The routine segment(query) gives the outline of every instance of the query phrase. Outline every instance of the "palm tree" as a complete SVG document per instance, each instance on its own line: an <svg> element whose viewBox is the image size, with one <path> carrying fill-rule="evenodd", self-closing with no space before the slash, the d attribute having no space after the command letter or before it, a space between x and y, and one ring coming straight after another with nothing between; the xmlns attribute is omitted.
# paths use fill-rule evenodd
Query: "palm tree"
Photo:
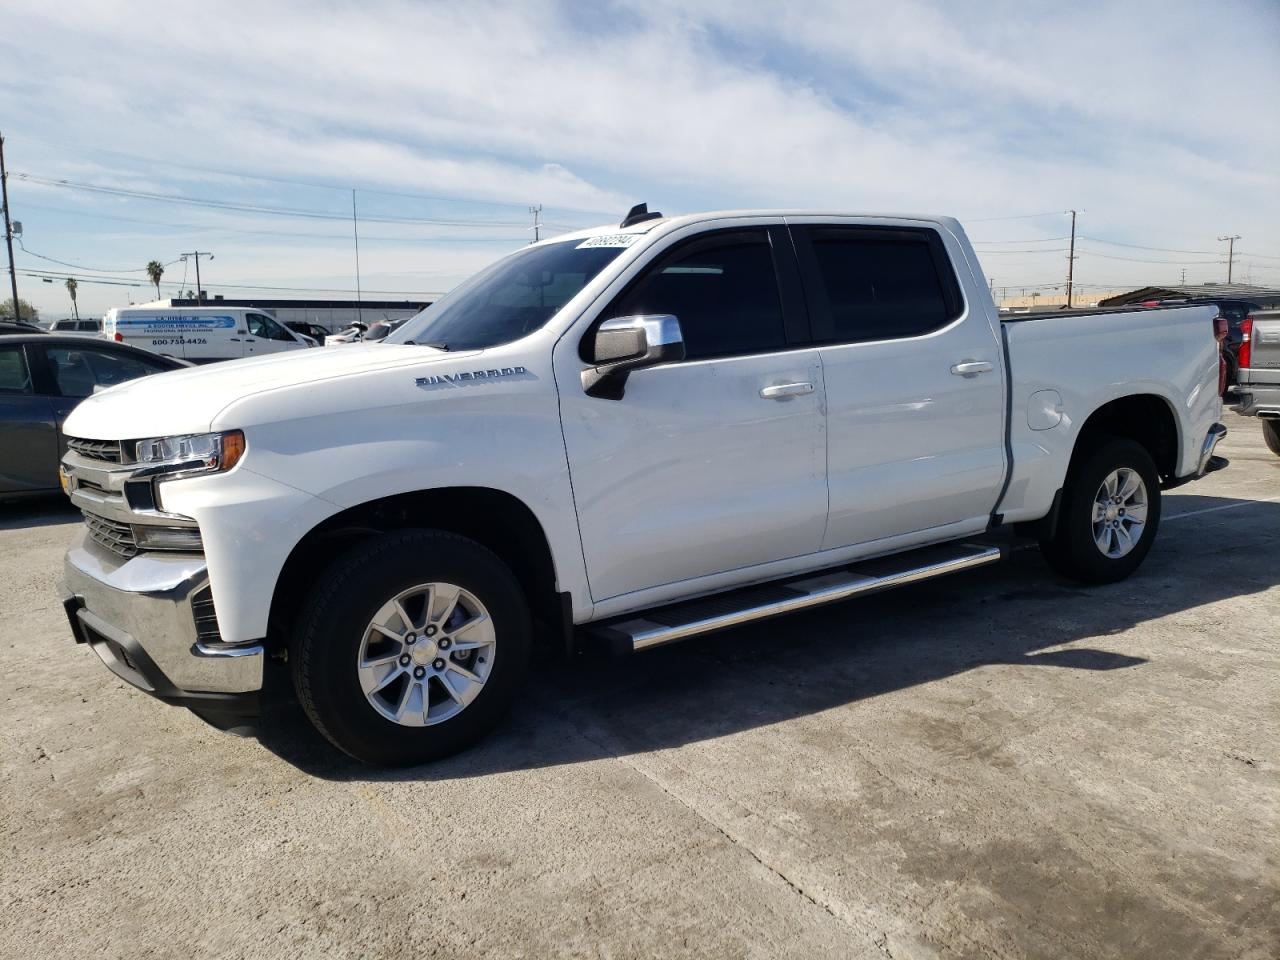
<svg viewBox="0 0 1280 960"><path fill-rule="evenodd" d="M77 281L73 278L68 278L64 283L72 301L76 319L78 320L77 289Z"/></svg>
<svg viewBox="0 0 1280 960"><path fill-rule="evenodd" d="M164 267L159 261L153 260L146 265L146 271L150 280L156 286L157 299L161 298L159 286L164 271Z"/></svg>

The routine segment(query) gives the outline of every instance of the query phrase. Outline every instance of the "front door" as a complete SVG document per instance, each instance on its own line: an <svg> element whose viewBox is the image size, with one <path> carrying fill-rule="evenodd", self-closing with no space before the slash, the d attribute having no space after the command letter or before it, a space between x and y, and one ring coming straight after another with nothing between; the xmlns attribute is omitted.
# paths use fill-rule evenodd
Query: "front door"
<svg viewBox="0 0 1280 960"><path fill-rule="evenodd" d="M1003 361L994 319L982 305L965 303L943 236L934 228L822 225L792 226L827 388L827 454L830 510L824 548L831 549L898 538L963 535L984 529L998 498L1005 470Z"/></svg>
<svg viewBox="0 0 1280 960"><path fill-rule="evenodd" d="M789 240L781 227L704 234L665 250L599 314L597 321L640 314L673 314L679 319L686 344L687 360L632 372L620 401L590 397L571 379L558 376L565 440L591 593L595 601L816 552L827 520L822 372L817 351L797 336L798 281L784 311L777 270L789 271L786 283L798 280ZM564 338L556 350L580 351L578 339Z"/></svg>
<svg viewBox="0 0 1280 960"><path fill-rule="evenodd" d="M244 338L246 356L253 356L293 349L302 345L283 325L265 314L249 312L245 315L247 334Z"/></svg>

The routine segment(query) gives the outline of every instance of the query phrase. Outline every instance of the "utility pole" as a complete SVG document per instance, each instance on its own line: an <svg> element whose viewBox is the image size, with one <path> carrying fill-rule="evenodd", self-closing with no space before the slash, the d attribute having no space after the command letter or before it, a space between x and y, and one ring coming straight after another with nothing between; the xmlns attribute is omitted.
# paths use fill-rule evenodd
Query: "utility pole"
<svg viewBox="0 0 1280 960"><path fill-rule="evenodd" d="M1075 243L1077 211L1073 209L1066 212L1071 214L1071 223L1070 244L1068 262L1068 269L1066 291L1066 308L1070 310L1072 306L1073 288L1074 248Z"/></svg>
<svg viewBox="0 0 1280 960"><path fill-rule="evenodd" d="M1186 272L1185 268L1181 268L1180 275L1180 283L1182 286L1186 286Z"/></svg>
<svg viewBox="0 0 1280 960"><path fill-rule="evenodd" d="M356 203L356 191L353 187L352 192L353 232L355 255L357 298L356 304L357 310L357 322L362 322L361 287L358 238L358 223Z"/></svg>
<svg viewBox="0 0 1280 960"><path fill-rule="evenodd" d="M1230 237L1219 237L1220 241L1226 241L1226 282L1231 283L1231 268L1234 264L1235 258L1235 242L1240 238L1240 234L1237 233Z"/></svg>
<svg viewBox="0 0 1280 960"><path fill-rule="evenodd" d="M0 134L0 190L2 194L6 245L8 251L9 271L13 301L15 322L21 320L12 241L12 232L7 191L7 172L5 167L3 151L4 139Z"/></svg>
<svg viewBox="0 0 1280 960"><path fill-rule="evenodd" d="M534 243L538 242L540 238L540 214L542 210L542 204L529 207L529 211L533 218Z"/></svg>
<svg viewBox="0 0 1280 960"><path fill-rule="evenodd" d="M200 279L199 257L206 256L211 260L215 257L212 252L193 251L193 252L181 254L181 259L185 262L188 257L194 258L197 284L196 292L198 305L203 305L203 297L204 293Z"/></svg>

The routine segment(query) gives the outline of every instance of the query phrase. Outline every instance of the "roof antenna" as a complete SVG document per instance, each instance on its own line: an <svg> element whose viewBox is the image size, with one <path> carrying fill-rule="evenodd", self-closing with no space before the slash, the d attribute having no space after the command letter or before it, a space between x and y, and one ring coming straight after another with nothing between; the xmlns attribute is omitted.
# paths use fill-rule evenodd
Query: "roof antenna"
<svg viewBox="0 0 1280 960"><path fill-rule="evenodd" d="M664 216L659 212L648 212L647 203L639 203L631 208L619 225L622 229L633 225L651 220L658 219Z"/></svg>

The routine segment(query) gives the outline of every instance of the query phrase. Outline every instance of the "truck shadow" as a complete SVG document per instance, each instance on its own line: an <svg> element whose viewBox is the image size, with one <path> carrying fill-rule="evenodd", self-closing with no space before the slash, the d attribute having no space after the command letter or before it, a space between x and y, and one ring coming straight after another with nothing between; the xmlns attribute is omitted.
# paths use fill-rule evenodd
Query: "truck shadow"
<svg viewBox="0 0 1280 960"><path fill-rule="evenodd" d="M1280 582L1280 504L1182 495L1168 503L1169 522L1139 574L1119 584L1089 589L1056 576L1034 548L1015 550L1005 564L749 626L623 659L584 659L571 665L535 664L520 699L497 731L476 748L434 764L399 770L376 770L346 759L314 732L294 703L283 704L266 717L258 740L282 759L317 777L342 780L447 780L643 753L715 738L800 717L987 666L1104 671L1137 668L1148 661L1122 652L1124 639L1096 646L1067 646L1123 633L1133 625L1233 597L1262 592ZM1209 537L1207 530L1228 520L1231 536ZM1215 509L1249 504L1249 510L1221 513ZM1177 513L1210 512L1175 521Z"/></svg>
<svg viewBox="0 0 1280 960"><path fill-rule="evenodd" d="M49 493L0 501L0 529L17 530L76 522L82 519L80 513L60 491Z"/></svg>

